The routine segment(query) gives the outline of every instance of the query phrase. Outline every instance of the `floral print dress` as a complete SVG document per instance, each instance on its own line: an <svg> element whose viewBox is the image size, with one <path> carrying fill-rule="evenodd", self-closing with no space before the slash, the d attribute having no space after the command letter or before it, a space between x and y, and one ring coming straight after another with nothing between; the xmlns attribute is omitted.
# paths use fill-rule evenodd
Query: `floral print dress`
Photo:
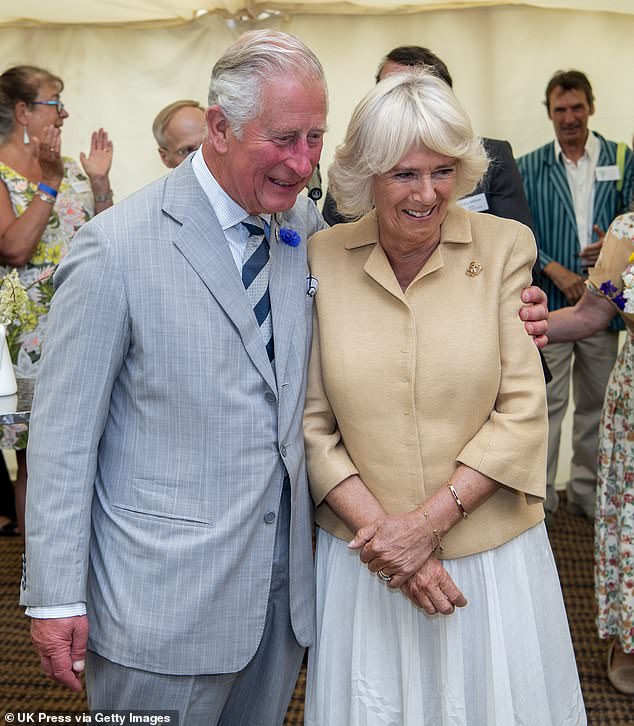
<svg viewBox="0 0 634 726"><path fill-rule="evenodd" d="M600 431L595 529L595 590L597 602L597 621L599 636L604 639L617 638L625 653L634 653L634 399L632 388L634 371L634 213L629 213L615 219L608 230L597 265L590 273L588 285L591 291L612 301L622 316L627 326L626 340L619 354L607 386Z"/></svg>
<svg viewBox="0 0 634 726"><path fill-rule="evenodd" d="M34 378L37 372L53 289L52 274L56 266L67 252L72 238L81 225L94 216L94 199L89 181L76 162L64 156L64 176L46 228L29 262L17 270L25 287L31 286L27 293L35 304L35 310L28 320L8 326L7 341L17 378ZM8 166L0 162L0 180L7 188L14 214L18 217L27 209L37 191L37 186ZM0 449L22 449L26 447L28 426L24 424L0 426ZM0 276L10 271L11 267L0 267Z"/></svg>

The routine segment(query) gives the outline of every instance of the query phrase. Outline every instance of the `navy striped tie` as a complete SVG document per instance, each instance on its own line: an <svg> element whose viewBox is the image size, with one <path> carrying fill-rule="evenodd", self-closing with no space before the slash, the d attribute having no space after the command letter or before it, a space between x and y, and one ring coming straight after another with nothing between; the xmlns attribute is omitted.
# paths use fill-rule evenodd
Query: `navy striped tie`
<svg viewBox="0 0 634 726"><path fill-rule="evenodd" d="M242 259L242 280L256 317L269 359L273 364L274 356L273 332L269 290L270 262L268 241L264 229L258 225L263 223L260 217L248 217L251 222L243 221L242 225L248 230L249 235ZM256 221L260 224L251 223Z"/></svg>

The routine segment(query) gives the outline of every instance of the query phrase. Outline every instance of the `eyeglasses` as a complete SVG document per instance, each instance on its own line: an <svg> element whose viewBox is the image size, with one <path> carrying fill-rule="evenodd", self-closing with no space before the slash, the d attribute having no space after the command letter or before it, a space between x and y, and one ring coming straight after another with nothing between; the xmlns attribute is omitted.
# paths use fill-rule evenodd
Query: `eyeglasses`
<svg viewBox="0 0 634 726"><path fill-rule="evenodd" d="M55 106L57 111L58 115L61 115L64 110L64 104L59 100L48 100L46 101L33 101L31 105L40 105Z"/></svg>

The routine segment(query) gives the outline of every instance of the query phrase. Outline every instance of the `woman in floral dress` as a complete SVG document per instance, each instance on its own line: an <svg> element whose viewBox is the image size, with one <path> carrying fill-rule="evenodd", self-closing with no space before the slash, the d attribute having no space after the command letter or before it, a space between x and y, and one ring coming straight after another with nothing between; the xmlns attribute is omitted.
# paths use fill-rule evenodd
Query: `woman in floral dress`
<svg viewBox="0 0 634 726"><path fill-rule="evenodd" d="M69 115L60 99L64 84L60 78L43 69L32 66L16 66L0 74L0 259L2 276L15 267L33 302L33 310L29 318L8 326L7 339L17 378L33 379L36 375L46 328L47 315L53 290L52 272L68 250L72 237L82 224L112 203L109 175L112 158L112 145L103 129L93 133L89 155L80 154L83 171L75 161L61 155L61 132L64 121ZM26 457L27 425L0 426L0 448L17 450L18 476L15 487L18 522L22 532L26 478Z"/></svg>
<svg viewBox="0 0 634 726"><path fill-rule="evenodd" d="M607 388L600 433L595 531L595 578L598 632L601 639L611 639L607 662L608 678L619 691L634 695L634 398L631 394L634 367L634 213L627 213L615 219L607 232L597 264L590 272L586 291L576 306L556 311L550 315L548 337L551 342L569 341L589 336L605 327L617 311L627 326L626 339L618 357Z"/></svg>

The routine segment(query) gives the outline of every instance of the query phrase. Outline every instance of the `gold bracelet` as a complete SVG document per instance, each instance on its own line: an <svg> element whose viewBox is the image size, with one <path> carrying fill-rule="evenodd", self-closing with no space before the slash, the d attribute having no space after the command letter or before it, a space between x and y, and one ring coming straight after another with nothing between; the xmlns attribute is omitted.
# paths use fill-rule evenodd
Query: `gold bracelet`
<svg viewBox="0 0 634 726"><path fill-rule="evenodd" d="M467 519L469 515L466 511L452 483L451 478L447 482L447 486L450 492L464 519Z"/></svg>
<svg viewBox="0 0 634 726"><path fill-rule="evenodd" d="M427 523L427 525L430 531L430 537L432 546L434 544L434 537L437 541L436 545L432 547L432 553L439 549L440 551L444 551L442 544L441 538L437 531L433 526L431 522L430 518L427 512L423 509L423 514Z"/></svg>
<svg viewBox="0 0 634 726"><path fill-rule="evenodd" d="M113 194L112 190L109 190L106 194L100 195L94 195L94 199L96 203L103 203L114 200L113 199Z"/></svg>

